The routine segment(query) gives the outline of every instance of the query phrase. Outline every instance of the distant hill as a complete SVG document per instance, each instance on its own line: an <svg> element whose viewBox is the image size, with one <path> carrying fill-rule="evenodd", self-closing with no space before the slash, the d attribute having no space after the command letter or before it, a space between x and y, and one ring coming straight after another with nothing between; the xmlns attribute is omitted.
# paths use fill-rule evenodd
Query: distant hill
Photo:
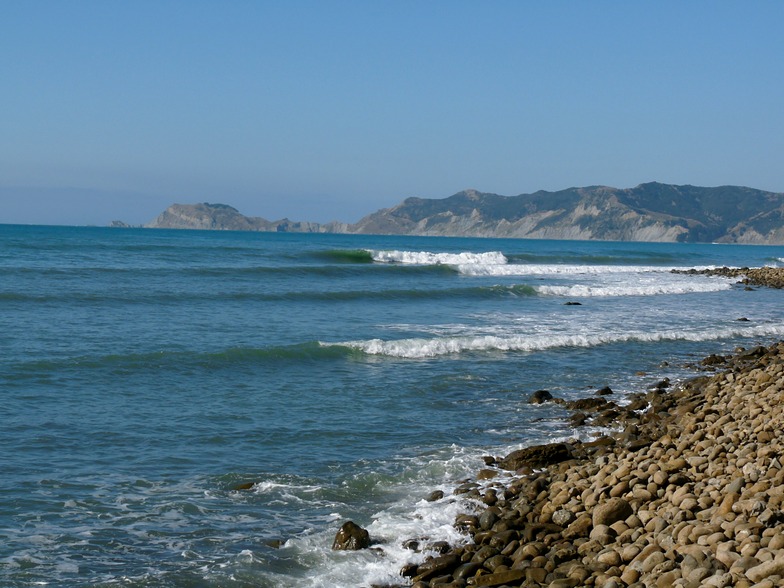
<svg viewBox="0 0 784 588"><path fill-rule="evenodd" d="M394 207L380 210L365 217L355 224L293 222L286 219L272 222L261 218L246 217L230 206L218 204L173 205L147 226L153 228L172 228L414 235L638 241L747 243L764 244L784 243L784 194L734 186L713 187L680 186L651 182L627 189L596 186L509 196L466 190L444 199L409 198Z"/></svg>
<svg viewBox="0 0 784 588"><path fill-rule="evenodd" d="M241 214L237 209L225 204L198 203L200 204L174 204L168 208L153 221L144 226L148 228L224 230L279 232L346 232L347 225L339 223L332 223L324 225L308 222L295 222L284 219L277 221L271 221L258 217L248 217Z"/></svg>

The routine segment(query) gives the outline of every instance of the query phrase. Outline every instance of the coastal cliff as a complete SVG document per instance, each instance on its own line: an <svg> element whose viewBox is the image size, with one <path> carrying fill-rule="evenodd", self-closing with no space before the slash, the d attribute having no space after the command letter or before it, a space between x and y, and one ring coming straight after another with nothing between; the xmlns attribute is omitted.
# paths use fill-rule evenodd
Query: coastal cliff
<svg viewBox="0 0 784 588"><path fill-rule="evenodd" d="M509 197L467 190L441 200L410 198L395 207L378 211L364 218L352 227L353 232L456 236L596 240L688 242L759 243L784 243L784 194L731 186L713 188L668 185L653 182L626 189L601 186L568 189L557 192L540 192Z"/></svg>
<svg viewBox="0 0 784 588"><path fill-rule="evenodd" d="M626 189L596 186L509 196L466 190L442 199L408 198L396 206L379 210L352 224L336 222L325 224L284 220L269 221L259 217L247 217L225 204L174 204L146 226L152 228L413 235L553 239L770 244L784 243L784 194L737 186L705 187L671 185L653 182Z"/></svg>

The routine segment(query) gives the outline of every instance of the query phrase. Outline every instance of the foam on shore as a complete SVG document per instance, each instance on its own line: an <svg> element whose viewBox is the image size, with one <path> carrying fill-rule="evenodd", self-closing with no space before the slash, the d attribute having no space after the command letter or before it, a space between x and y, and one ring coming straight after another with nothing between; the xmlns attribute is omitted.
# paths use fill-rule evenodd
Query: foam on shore
<svg viewBox="0 0 784 588"><path fill-rule="evenodd" d="M624 430L591 443L570 442L529 448L498 459L494 468L479 475L489 479L506 469L516 471L511 482L502 478L470 491L481 507L457 517L456 522L474 541L405 569L415 588L430 588L433 581L450 586L632 586L636 587L693 586L775 586L784 584L784 467L780 457L784 451L784 342L741 352L732 358L712 356L702 362L706 369L722 371L697 378L668 391L664 385L637 397L637 406L648 410L618 410L617 422Z"/></svg>

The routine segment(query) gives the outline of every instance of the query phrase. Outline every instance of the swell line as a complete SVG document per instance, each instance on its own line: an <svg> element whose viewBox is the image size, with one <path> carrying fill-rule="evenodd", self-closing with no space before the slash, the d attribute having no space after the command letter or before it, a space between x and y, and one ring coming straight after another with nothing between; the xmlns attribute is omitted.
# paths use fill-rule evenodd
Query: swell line
<svg viewBox="0 0 784 588"><path fill-rule="evenodd" d="M304 343L260 348L244 347L235 347L209 352L197 352L185 350L164 350L156 352L117 354L71 357L21 362L10 366L10 371L16 377L37 376L42 373L67 371L72 368L81 372L85 369L104 369L124 373L140 370L160 369L177 370L198 368L217 369L272 362L277 364L282 361L317 361L341 359L362 355L356 350L342 346L326 347L315 341Z"/></svg>
<svg viewBox="0 0 784 588"><path fill-rule="evenodd" d="M369 356L382 356L407 359L425 359L448 355L472 352L533 352L565 347L580 347L587 348L617 343L636 342L683 341L700 342L739 337L784 336L784 324L768 324L750 327L736 328L732 327L689 331L676 330L624 332L584 335L578 334L521 336L461 336L437 338L412 338L397 340L388 340L376 339L335 343L320 343L326 347L336 346L357 350Z"/></svg>
<svg viewBox="0 0 784 588"><path fill-rule="evenodd" d="M331 291L327 290L278 292L261 292L251 291L206 293L196 292L147 292L143 293L79 292L36 294L21 292L0 292L0 302L11 302L53 304L59 303L80 304L106 304L151 305L180 304L184 302L224 303L228 301L271 302L295 302L300 301L327 302L332 301L339 302L359 300L417 300L440 299L489 299L505 297L537 296L537 288L523 284L434 289L419 288L403 289L354 290Z"/></svg>

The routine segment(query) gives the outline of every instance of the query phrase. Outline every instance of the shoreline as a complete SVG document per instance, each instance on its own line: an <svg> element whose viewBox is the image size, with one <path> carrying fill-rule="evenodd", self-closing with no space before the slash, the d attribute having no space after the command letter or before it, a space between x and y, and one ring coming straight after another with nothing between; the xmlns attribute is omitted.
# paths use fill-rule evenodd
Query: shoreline
<svg viewBox="0 0 784 588"><path fill-rule="evenodd" d="M670 270L677 274L718 276L730 278L741 278L738 282L749 286L768 287L778 289L784 288L784 268L765 267L753 268L744 267L742 268L733 268L725 266L720 268L698 270L694 269L682 270Z"/></svg>
<svg viewBox="0 0 784 588"><path fill-rule="evenodd" d="M617 431L588 442L572 441L527 447L503 457L486 457L487 468L453 491L476 500L476 511L458 516L454 524L471 539L462 546L428 545L426 537L407 542L411 549L435 553L422 563L403 567L400 588L465 588L470 586L544 588L570 588L580 586L615 588L723 587L770 588L784 584L784 464L784 363L784 340L765 347L737 350L733 356L709 355L699 365L707 372L671 388L667 380L631 397L630 405L616 406L606 388L593 397L568 403L544 396L538 401L561 402L571 409L574 426L615 423ZM743 278L745 285L784 288L784 268L720 268L683 272Z"/></svg>
<svg viewBox="0 0 784 588"><path fill-rule="evenodd" d="M784 467L778 459L784 449L780 433L784 425L784 342L745 350L732 357L710 356L701 363L708 369L721 368L716 374L699 376L669 390L662 386L637 395L629 406L649 405L643 413L628 407L618 411L611 401L591 403L619 413L616 420L624 429L589 442L554 443L521 449L501 458L487 458L489 468L454 491L476 499L479 506L474 513L460 515L454 523L474 540L465 546L439 546L441 554L401 570L413 588L459 588L471 586L572 588L577 586L628 587L771 587L784 584ZM502 469L516 473L512 481L494 479Z"/></svg>

